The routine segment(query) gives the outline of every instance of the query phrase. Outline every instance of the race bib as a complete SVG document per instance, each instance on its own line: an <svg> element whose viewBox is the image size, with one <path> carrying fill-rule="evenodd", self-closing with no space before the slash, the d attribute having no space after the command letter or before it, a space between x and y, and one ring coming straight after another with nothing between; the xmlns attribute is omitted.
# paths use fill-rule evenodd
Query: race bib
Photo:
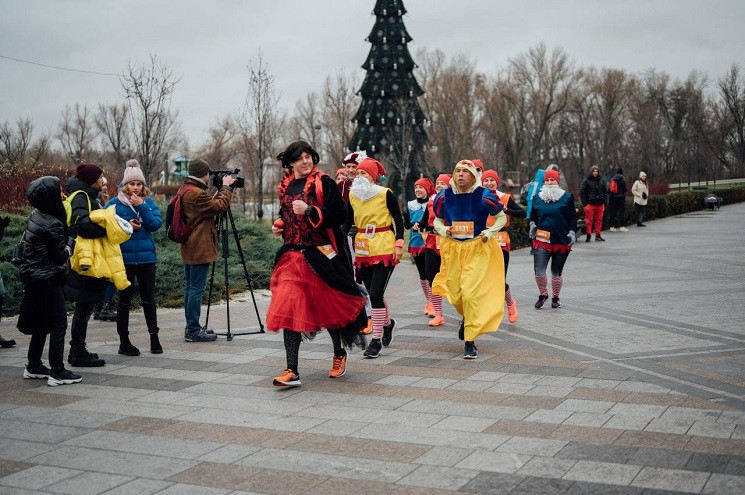
<svg viewBox="0 0 745 495"><path fill-rule="evenodd" d="M499 231L496 235L497 242L498 242L501 247L506 247L508 244L510 239L508 233L504 231Z"/></svg>
<svg viewBox="0 0 745 495"><path fill-rule="evenodd" d="M544 230L538 229L536 230L535 239L538 241L550 244L550 232Z"/></svg>
<svg viewBox="0 0 745 495"><path fill-rule="evenodd" d="M439 251L441 248L442 236L438 235L436 237L436 243L435 241L436 249Z"/></svg>
<svg viewBox="0 0 745 495"><path fill-rule="evenodd" d="M356 255L365 256L370 256L369 239L363 235L358 234L355 238L354 249Z"/></svg>
<svg viewBox="0 0 745 495"><path fill-rule="evenodd" d="M329 259L333 259L337 254L332 245L328 244L327 245L317 246L317 249L322 253Z"/></svg>
<svg viewBox="0 0 745 495"><path fill-rule="evenodd" d="M454 239L472 239L474 236L474 222L458 221L454 221L451 226L451 237Z"/></svg>

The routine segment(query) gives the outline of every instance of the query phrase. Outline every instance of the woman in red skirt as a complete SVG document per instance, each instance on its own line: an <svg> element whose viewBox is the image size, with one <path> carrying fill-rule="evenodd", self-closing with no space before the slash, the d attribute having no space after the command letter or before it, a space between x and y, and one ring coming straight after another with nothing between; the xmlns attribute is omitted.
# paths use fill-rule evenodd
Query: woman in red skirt
<svg viewBox="0 0 745 495"><path fill-rule="evenodd" d="M274 235L282 235L284 243L277 253L270 285L272 296L267 315L267 327L269 331L283 331L288 368L272 382L277 386L299 386L298 357L302 337L311 338L322 328L328 329L333 343L334 355L330 377L337 378L345 373L347 353L343 346L351 347L358 337L359 329L367 325L367 316L364 310L365 300L354 280L348 251L339 227L345 222L346 208L334 179L321 173L317 167L319 155L306 141L295 141L277 156L286 172L278 187L280 206L280 217L272 227Z"/></svg>

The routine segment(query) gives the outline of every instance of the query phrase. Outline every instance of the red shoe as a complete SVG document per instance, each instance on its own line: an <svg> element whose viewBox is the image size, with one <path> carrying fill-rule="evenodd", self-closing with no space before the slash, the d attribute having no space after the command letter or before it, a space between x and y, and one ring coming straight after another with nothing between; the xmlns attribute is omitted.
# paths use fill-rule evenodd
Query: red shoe
<svg viewBox="0 0 745 495"><path fill-rule="evenodd" d="M434 317L436 316L436 312L433 306L430 302L427 302L424 309L424 314L430 317Z"/></svg>
<svg viewBox="0 0 745 495"><path fill-rule="evenodd" d="M334 378L338 378L344 375L346 368L345 368L347 357L346 355L342 356L334 356L333 358L332 367L329 373L329 377Z"/></svg>
<svg viewBox="0 0 745 495"><path fill-rule="evenodd" d="M438 315L428 322L428 326L433 327L444 325L445 321L444 322L444 318L442 315Z"/></svg>
<svg viewBox="0 0 745 495"><path fill-rule="evenodd" d="M296 374L289 368L284 370L282 374L274 378L273 383L275 386L279 386L296 387L301 385L300 379L298 374Z"/></svg>
<svg viewBox="0 0 745 495"><path fill-rule="evenodd" d="M517 309L516 302L513 300L511 305L507 305L508 315L508 319L510 323L513 323L517 321L519 317L519 314Z"/></svg>

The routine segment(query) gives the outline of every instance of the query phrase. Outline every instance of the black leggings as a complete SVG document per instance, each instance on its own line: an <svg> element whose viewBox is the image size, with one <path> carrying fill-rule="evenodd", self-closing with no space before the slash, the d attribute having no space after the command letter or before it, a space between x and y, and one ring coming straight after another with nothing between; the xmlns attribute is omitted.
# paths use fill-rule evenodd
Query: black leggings
<svg viewBox="0 0 745 495"><path fill-rule="evenodd" d="M502 250L502 253L504 258L504 262L505 284L505 291L509 290L509 286L506 281L510 255L509 252L510 251Z"/></svg>
<svg viewBox="0 0 745 495"><path fill-rule="evenodd" d="M131 284L129 287L119 292L119 301L117 305L117 334L125 336L129 334L129 316L136 280L139 290L140 298L143 309L144 315L149 333L158 333L155 297L156 263L146 263L148 264L130 265L125 265L126 273L127 277Z"/></svg>
<svg viewBox="0 0 745 495"><path fill-rule="evenodd" d="M299 332L284 329L283 332L283 336L286 353L287 368L291 369L296 374L298 374L299 350L303 335ZM346 355L346 351L343 349L340 336L338 330L328 330L331 337L335 356L342 356Z"/></svg>
<svg viewBox="0 0 745 495"><path fill-rule="evenodd" d="M434 278L440 270L441 262L441 256L437 252L432 249L425 249L425 271L428 282L432 286Z"/></svg>
<svg viewBox="0 0 745 495"><path fill-rule="evenodd" d="M551 272L553 277L561 277L563 269L569 255L569 252L562 253L558 252L551 253L539 246L534 253L534 272L536 276L544 276L550 259L551 265Z"/></svg>
<svg viewBox="0 0 745 495"><path fill-rule="evenodd" d="M414 261L417 268L420 280L424 280L427 279L425 265L426 267L425 252L424 250L417 255L413 256Z"/></svg>
<svg viewBox="0 0 745 495"><path fill-rule="evenodd" d="M369 266L362 266L359 270L364 284L370 296L372 308L384 308L384 294L394 268L394 265L386 265L382 262Z"/></svg>

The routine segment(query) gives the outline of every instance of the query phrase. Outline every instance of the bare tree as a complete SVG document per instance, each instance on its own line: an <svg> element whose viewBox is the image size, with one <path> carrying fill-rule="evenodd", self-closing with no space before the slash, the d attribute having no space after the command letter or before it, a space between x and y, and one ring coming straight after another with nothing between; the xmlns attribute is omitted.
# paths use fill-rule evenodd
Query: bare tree
<svg viewBox="0 0 745 495"><path fill-rule="evenodd" d="M79 163L85 158L85 154L89 151L90 146L93 141L98 135L93 116L87 106L76 103L73 109L68 105L63 112L56 137L60 142L64 151L73 163Z"/></svg>
<svg viewBox="0 0 745 495"><path fill-rule="evenodd" d="M322 130L326 143L325 155L328 161L336 167L340 166L343 159L347 153L346 146L351 140L354 133L354 124L353 120L355 112L359 105L359 97L356 93L356 89L359 85L357 79L354 75L348 75L340 71L332 79L330 76L326 78L322 92L323 106Z"/></svg>
<svg viewBox="0 0 745 495"><path fill-rule="evenodd" d="M727 74L718 80L718 85L720 101L713 105L714 120L718 129L719 138L717 144L713 147L721 164L730 171L733 176L742 177L745 172L745 81L739 65L733 64Z"/></svg>
<svg viewBox="0 0 745 495"><path fill-rule="evenodd" d="M33 125L29 119L19 119L16 123L15 128L7 121L0 125L0 163L5 162L12 164L21 164L25 162L32 141Z"/></svg>
<svg viewBox="0 0 745 495"><path fill-rule="evenodd" d="M175 87L179 80L167 66L155 55L150 55L150 62L140 65L129 64L120 81L125 93L137 155L146 178L150 180L157 166L162 164L168 152L176 147L179 141L179 127L177 123L177 112L170 111L171 101Z"/></svg>
<svg viewBox="0 0 745 495"><path fill-rule="evenodd" d="M240 155L240 143L238 127L233 119L229 116L225 116L209 129L209 140L201 147L196 151L196 155L202 157L216 169L225 169Z"/></svg>
<svg viewBox="0 0 745 495"><path fill-rule="evenodd" d="M240 135L241 146L247 161L247 170L252 174L255 203L254 216L260 220L263 216L264 192L266 167L271 161L270 155L275 151L277 139L282 130L286 118L278 111L279 96L275 87L275 79L270 70L270 65L263 59L263 54L259 52L257 59L250 61L247 67L249 72L249 86L243 110L237 118ZM245 191L243 201L245 210Z"/></svg>
<svg viewBox="0 0 745 495"><path fill-rule="evenodd" d="M309 142L321 155L323 161L322 151L323 153L322 132L322 109L320 105L320 101L317 93L312 92L307 94L304 100L299 100L296 104L296 116L295 123L297 127L297 136Z"/></svg>
<svg viewBox="0 0 745 495"><path fill-rule="evenodd" d="M102 138L104 148L112 152L119 167L123 168L126 161L129 157L126 154L128 149L131 149L131 138L128 120L128 108L125 104L119 105L109 105L99 104L97 112L95 116L95 124Z"/></svg>

